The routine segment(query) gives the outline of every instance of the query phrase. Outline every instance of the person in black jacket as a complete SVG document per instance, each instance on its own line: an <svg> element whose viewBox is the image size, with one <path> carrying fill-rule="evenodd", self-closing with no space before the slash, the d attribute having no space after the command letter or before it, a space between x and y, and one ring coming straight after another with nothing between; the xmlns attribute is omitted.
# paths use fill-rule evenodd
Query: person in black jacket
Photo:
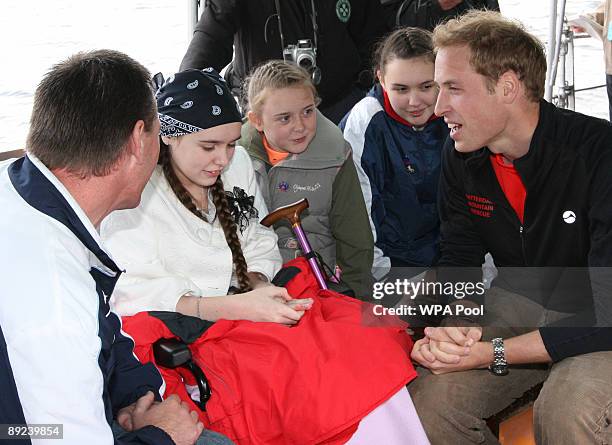
<svg viewBox="0 0 612 445"><path fill-rule="evenodd" d="M499 412L535 384L545 382L534 407L535 437L538 444L585 443L607 443L612 437L609 420L612 413L612 282L610 270L612 255L612 127L609 122L562 109L542 100L546 67L542 44L517 24L492 12L472 12L437 27L433 35L436 48L435 79L440 87L435 113L443 116L451 131L443 155L439 200L441 220L441 256L439 265L455 268L437 271L457 284L468 277L470 268L477 268L489 251L500 271L480 308L477 299L453 299L447 306L450 315L440 327L424 329L426 336L416 343L411 357L428 370L409 389L432 444L498 443L483 420ZM459 317L467 314L465 307L484 309L483 328Z"/></svg>
<svg viewBox="0 0 612 445"><path fill-rule="evenodd" d="M320 71L320 82L317 88L322 101L320 111L336 124L350 108L363 97L372 83L369 58L374 44L386 31L382 9L378 0L208 0L195 30L193 38L182 61L180 69L214 67L218 72L232 60L233 44L235 48L234 60L225 76L236 95L241 96L242 83L253 68L269 60L283 58L283 49L307 38L316 46L316 64Z"/></svg>
<svg viewBox="0 0 612 445"><path fill-rule="evenodd" d="M473 9L485 9L499 11L499 7L498 0L386 0L382 0L387 18L387 23L389 27L393 28L397 26L411 26L429 30L433 30L435 26L451 18L457 17Z"/></svg>

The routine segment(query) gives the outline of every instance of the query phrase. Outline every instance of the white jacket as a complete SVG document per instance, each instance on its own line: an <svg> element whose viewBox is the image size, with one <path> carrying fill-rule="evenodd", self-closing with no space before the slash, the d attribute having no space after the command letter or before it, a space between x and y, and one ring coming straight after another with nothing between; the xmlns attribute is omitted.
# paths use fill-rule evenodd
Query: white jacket
<svg viewBox="0 0 612 445"><path fill-rule="evenodd" d="M126 268L126 273L122 275L113 294L114 310L121 315L131 315L141 311L152 310L175 311L177 302L182 295L188 294L204 297L226 295L230 285L234 284L232 255L217 217L212 224L199 219L183 206L173 192L158 165L144 191L140 205L135 209L114 212L102 224L101 233L105 243L119 263ZM237 231L249 272L259 272L271 279L281 266L281 260L274 231L259 224L257 219L251 219L243 234ZM260 219L268 213L257 184L250 158L244 149L237 147L232 160L222 174L225 191L231 191L238 186L250 196L255 196L255 206L258 210Z"/></svg>

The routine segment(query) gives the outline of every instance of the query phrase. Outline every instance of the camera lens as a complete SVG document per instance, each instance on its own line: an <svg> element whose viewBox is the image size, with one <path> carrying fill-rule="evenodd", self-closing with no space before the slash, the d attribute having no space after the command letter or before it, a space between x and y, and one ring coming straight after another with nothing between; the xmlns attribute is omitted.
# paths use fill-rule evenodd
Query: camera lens
<svg viewBox="0 0 612 445"><path fill-rule="evenodd" d="M299 66L307 70L310 70L314 65L314 60L308 55L302 55L298 58L297 62Z"/></svg>

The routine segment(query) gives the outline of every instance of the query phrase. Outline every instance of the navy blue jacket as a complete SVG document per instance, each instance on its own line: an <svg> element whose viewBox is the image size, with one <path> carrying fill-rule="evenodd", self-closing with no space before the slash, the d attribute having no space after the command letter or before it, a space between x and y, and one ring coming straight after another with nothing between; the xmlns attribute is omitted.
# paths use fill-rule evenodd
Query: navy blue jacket
<svg viewBox="0 0 612 445"><path fill-rule="evenodd" d="M345 138L351 145L366 205L372 221L376 247L374 267L384 267L389 265L388 257L395 265L418 266L429 266L435 264L438 254L439 222L436 200L440 171L441 150L449 131L442 118L431 120L424 128L417 130L394 119L385 111L382 87L377 84L345 117L340 124Z"/></svg>
<svg viewBox="0 0 612 445"><path fill-rule="evenodd" d="M0 164L0 204L6 217L0 223L0 265L2 272L2 308L0 315L0 423L62 423L65 443L103 444L113 440L110 427L117 412L150 391L160 400L159 392L163 382L159 373L152 364L142 365L133 354L134 341L122 333L120 319L110 310L109 299L121 271L99 244L99 237L94 227L64 187L42 163L35 158L25 157L11 163ZM174 444L170 436L157 427L149 426L124 435L116 444ZM28 438L21 443L31 443Z"/></svg>

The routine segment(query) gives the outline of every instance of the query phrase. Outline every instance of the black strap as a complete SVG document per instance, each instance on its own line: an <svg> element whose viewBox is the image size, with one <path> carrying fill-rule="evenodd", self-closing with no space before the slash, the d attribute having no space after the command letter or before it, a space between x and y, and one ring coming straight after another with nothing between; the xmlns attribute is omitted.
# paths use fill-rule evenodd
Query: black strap
<svg viewBox="0 0 612 445"><path fill-rule="evenodd" d="M315 251L311 251L311 252L302 255L304 258L308 260L313 258L317 259L321 259L320 258Z"/></svg>
<svg viewBox="0 0 612 445"><path fill-rule="evenodd" d="M184 342L188 344L192 343L200 337L207 329L211 327L214 323L209 321L175 312L163 311L149 311L148 314L153 317L157 318L163 322L173 334L180 338Z"/></svg>
<svg viewBox="0 0 612 445"><path fill-rule="evenodd" d="M285 267L280 270L271 281L272 284L279 287L283 287L287 285L293 278L299 274L301 270L297 267L293 266L288 266L290 267Z"/></svg>

